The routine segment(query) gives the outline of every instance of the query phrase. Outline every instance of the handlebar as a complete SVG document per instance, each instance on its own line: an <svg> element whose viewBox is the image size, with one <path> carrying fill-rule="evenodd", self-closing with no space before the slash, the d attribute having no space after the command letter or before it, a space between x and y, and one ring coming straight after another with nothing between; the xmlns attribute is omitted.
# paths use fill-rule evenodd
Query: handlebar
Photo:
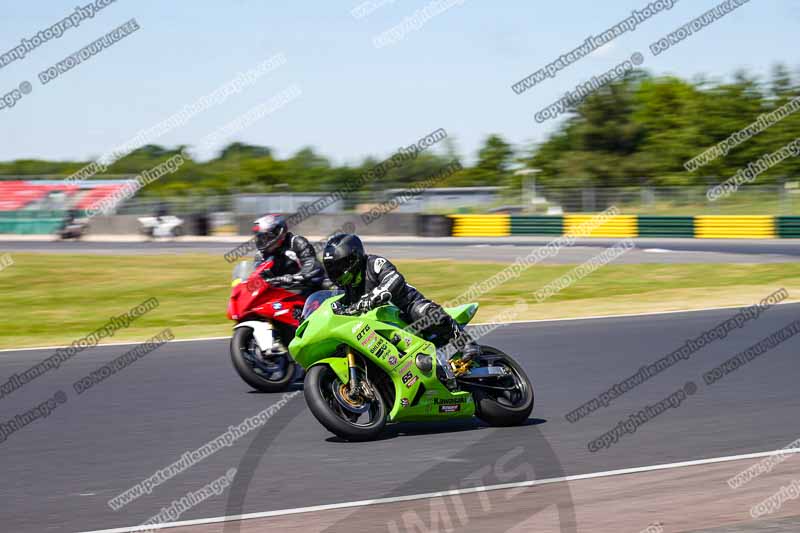
<svg viewBox="0 0 800 533"><path fill-rule="evenodd" d="M358 310L356 303L347 306L339 305L334 307L334 313L338 315L345 316L357 316L363 314L365 314ZM389 303L381 305L372 308L371 311L387 305Z"/></svg>

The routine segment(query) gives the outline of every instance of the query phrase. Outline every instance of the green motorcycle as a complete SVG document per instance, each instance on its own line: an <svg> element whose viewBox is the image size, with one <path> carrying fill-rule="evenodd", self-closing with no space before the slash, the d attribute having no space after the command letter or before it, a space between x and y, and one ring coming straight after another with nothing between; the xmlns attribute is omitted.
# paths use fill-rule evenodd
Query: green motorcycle
<svg viewBox="0 0 800 533"><path fill-rule="evenodd" d="M468 363L457 358L451 361L437 354L434 343L409 331L396 306L385 305L361 315L337 302L343 295L337 291L318 291L307 299L302 314L302 321L288 349L296 362L306 369L305 397L310 410L322 425L341 438L352 441L374 440L388 423L445 420L475 416L493 426L510 426L525 423L533 409L534 395L530 381L519 364L502 351L481 345L481 354ZM445 310L462 327L475 316L479 304L467 304Z"/></svg>

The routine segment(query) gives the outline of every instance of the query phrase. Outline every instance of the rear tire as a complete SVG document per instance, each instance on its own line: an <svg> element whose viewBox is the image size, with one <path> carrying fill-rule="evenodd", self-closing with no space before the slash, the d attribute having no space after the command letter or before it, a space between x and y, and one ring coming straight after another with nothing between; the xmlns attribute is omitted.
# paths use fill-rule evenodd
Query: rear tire
<svg viewBox="0 0 800 533"><path fill-rule="evenodd" d="M489 359L509 369L512 374L507 380L518 385L519 395L508 397L494 395L480 389L472 393L476 408L475 413L478 418L493 426L503 427L520 425L527 421L534 407L534 393L532 384L522 368L514 359L501 351L487 346L482 346L478 361Z"/></svg>
<svg viewBox="0 0 800 533"><path fill-rule="evenodd" d="M236 371L243 380L253 388L262 392L273 393L286 391L292 381L296 368L296 364L287 353L285 356L285 371L283 376L278 379L270 379L267 374L256 371L252 362L248 361L247 354L257 357L251 350L254 345L253 330L248 327L242 327L234 330L230 345L231 360Z"/></svg>
<svg viewBox="0 0 800 533"><path fill-rule="evenodd" d="M343 439L350 441L368 441L377 438L385 426L388 416L388 409L380 391L371 383L375 398L375 420L366 425L357 424L344 416L344 410L336 404L337 401L329 391L341 383L333 370L326 365L318 365L312 367L307 373L304 383L304 393L307 404L315 418L328 430ZM366 379L363 375L360 379Z"/></svg>

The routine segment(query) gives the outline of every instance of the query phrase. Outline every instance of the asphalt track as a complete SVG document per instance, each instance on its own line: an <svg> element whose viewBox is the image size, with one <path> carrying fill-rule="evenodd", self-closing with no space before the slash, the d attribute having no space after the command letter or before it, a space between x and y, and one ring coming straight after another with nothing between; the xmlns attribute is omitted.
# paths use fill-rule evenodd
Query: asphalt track
<svg viewBox="0 0 800 533"><path fill-rule="evenodd" d="M71 386L74 382L131 347L111 346L90 349L0 400L0 421L5 421L64 390L68 399L46 418L35 421L1 442L0 530L18 532L84 531L138 525L190 491L196 491L235 466L239 472L232 488L179 516L183 520L413 494L464 487L549 478L778 449L800 437L797 416L800 400L797 359L800 337L793 338L709 387L702 382L701 374L800 317L800 305L790 304L769 309L758 319L710 345L577 423L568 423L564 414L735 313L732 309L635 317L511 324L488 335L484 342L517 355L536 386L536 407L528 426L492 429L477 422L403 425L391 428L381 441L357 444L340 442L319 425L307 409L301 394L291 399L259 431L254 431L116 512L109 508L106 501L282 398L253 392L232 372L225 340L171 342L78 396ZM660 401L691 380L699 387L683 404L660 415L610 447L592 454L586 445L633 412ZM50 356L52 350L0 352L0 381ZM570 519L569 488L556 497L559 516ZM346 521L331 526L328 531L351 531Z"/></svg>
<svg viewBox="0 0 800 533"><path fill-rule="evenodd" d="M636 247L615 261L621 263L754 263L795 262L800 260L800 240L790 239L759 240L651 239L634 239ZM512 262L518 257L527 255L532 249L547 245L554 238L538 237L471 238L383 238L365 237L368 252L396 259L440 259L476 261ZM222 256L246 239L242 237L214 238L184 238L179 240L150 242L139 240L113 241L102 237L76 242L68 242L16 237L12 240L0 240L0 252L66 253L136 255L155 254L207 253ZM543 264L574 264L586 261L619 241L618 239L577 239L574 246L564 247L555 257L544 259ZM324 238L309 237L314 243Z"/></svg>

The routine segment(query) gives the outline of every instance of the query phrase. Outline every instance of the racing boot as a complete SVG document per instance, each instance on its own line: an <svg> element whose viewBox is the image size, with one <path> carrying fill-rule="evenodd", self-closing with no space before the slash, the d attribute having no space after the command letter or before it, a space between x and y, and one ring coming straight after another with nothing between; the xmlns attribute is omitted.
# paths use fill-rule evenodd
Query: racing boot
<svg viewBox="0 0 800 533"><path fill-rule="evenodd" d="M454 330L453 337L449 344L455 348L457 354L450 358L447 365L452 368L456 376L466 373L469 369L469 362L481 355L480 347L471 336L459 327L455 325Z"/></svg>
<svg viewBox="0 0 800 533"><path fill-rule="evenodd" d="M437 367L437 377L449 390L453 391L458 388L451 362L448 358L448 353L447 346L436 349Z"/></svg>

